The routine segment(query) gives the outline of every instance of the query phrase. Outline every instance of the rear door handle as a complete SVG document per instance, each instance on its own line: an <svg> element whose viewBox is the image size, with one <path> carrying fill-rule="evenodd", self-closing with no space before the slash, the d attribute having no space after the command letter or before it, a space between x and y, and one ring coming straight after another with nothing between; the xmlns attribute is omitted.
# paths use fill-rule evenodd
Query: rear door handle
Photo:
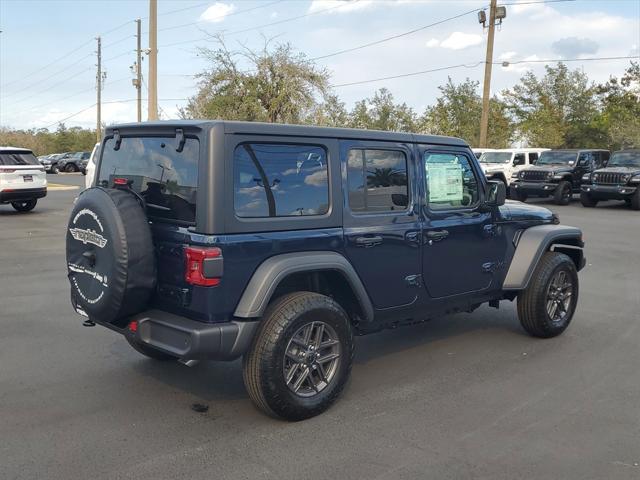
<svg viewBox="0 0 640 480"><path fill-rule="evenodd" d="M361 237L356 237L355 242L356 246L361 247L372 247L376 245L381 244L383 240L381 236L365 236Z"/></svg>
<svg viewBox="0 0 640 480"><path fill-rule="evenodd" d="M426 235L429 240L432 241L440 241L446 238L449 234L450 233L446 230L441 230L437 231L428 231Z"/></svg>

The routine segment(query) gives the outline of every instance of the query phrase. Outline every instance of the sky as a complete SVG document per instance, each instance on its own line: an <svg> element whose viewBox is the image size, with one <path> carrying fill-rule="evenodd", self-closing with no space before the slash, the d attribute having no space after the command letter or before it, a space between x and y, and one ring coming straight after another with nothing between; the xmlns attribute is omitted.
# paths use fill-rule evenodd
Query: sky
<svg viewBox="0 0 640 480"><path fill-rule="evenodd" d="M230 48L262 48L266 37L275 43L286 42L332 72L333 90L349 107L383 87L389 88L398 102L405 102L420 113L438 97L438 87L450 78L455 82L482 79L487 33L478 22L476 9L487 8L489 1L467 0L279 0L158 0L158 91L161 119L176 118L180 107L198 90L195 75L208 67L200 47L216 48L212 35L222 34ZM142 18L143 48L148 47L148 0L0 0L0 127L55 129L60 120L68 126L96 127L96 36L102 38L103 66L106 76L103 92L102 121L107 124L136 121L136 92L130 67L135 62L135 18ZM494 62L511 61L509 66L494 65L491 90L497 94L517 83L526 70L544 73L544 60L634 56L640 59L640 0L502 0L508 13L495 35ZM610 75L621 76L630 59L569 62L570 67L582 69L594 82L606 81ZM423 71L427 73L350 85L346 84ZM340 52L415 30L405 35L352 51ZM146 120L146 81L143 90L143 116ZM143 62L143 76L147 76L148 60Z"/></svg>

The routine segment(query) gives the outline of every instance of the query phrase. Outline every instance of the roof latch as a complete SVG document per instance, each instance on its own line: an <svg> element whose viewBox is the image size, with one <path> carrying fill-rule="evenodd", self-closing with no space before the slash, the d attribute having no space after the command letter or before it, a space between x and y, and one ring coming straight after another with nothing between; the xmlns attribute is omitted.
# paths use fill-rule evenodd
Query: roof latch
<svg viewBox="0 0 640 480"><path fill-rule="evenodd" d="M117 129L113 131L113 136L115 144L114 145L114 150L119 150L121 145L122 140L119 130L117 130Z"/></svg>
<svg viewBox="0 0 640 480"><path fill-rule="evenodd" d="M182 152L185 144L185 138L183 129L178 128L177 130L176 128L176 136L177 144L176 151L178 152Z"/></svg>

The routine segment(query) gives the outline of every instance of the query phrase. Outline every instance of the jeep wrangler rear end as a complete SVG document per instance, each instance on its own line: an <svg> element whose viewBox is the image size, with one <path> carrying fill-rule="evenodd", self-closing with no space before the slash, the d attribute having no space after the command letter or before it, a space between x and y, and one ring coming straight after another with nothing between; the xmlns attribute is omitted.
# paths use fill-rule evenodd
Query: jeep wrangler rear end
<svg viewBox="0 0 640 480"><path fill-rule="evenodd" d="M137 351L151 358L190 364L202 360L232 360L243 356L245 386L255 404L266 413L292 420L307 418L326 410L340 394L349 375L354 351L353 336L426 320L450 313L472 310L485 303L498 307L500 300L517 300L520 323L529 334L543 338L558 335L570 324L578 300L578 272L584 264L580 229L558 225L558 218L543 208L506 201L503 182L487 182L471 149L460 139L398 133L220 121L182 121L123 125L108 128L100 148L93 187L81 193L71 214L67 236L67 257L72 303L89 325L96 323L120 332Z"/></svg>

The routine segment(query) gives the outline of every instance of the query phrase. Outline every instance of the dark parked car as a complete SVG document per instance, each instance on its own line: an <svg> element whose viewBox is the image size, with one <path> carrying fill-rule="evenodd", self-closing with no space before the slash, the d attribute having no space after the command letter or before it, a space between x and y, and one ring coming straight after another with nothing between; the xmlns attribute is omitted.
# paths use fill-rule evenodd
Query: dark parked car
<svg viewBox="0 0 640 480"><path fill-rule="evenodd" d="M565 150L551 150L542 152L535 165L514 174L511 186L514 198L524 202L529 197L547 197L552 196L555 204L566 205L571 201L574 193L580 193L581 180L586 174L606 165L609 159L610 152L606 150L579 149L569 149Z"/></svg>
<svg viewBox="0 0 640 480"><path fill-rule="evenodd" d="M243 356L244 382L253 402L266 413L295 421L321 413L337 399L348 378L354 354L353 336L414 323L457 312L471 312L485 303L498 309L501 300L516 301L521 326L532 336L547 338L561 334L571 322L578 300L578 272L584 265L582 233L578 228L559 225L558 218L545 208L506 201L504 182L488 182L467 143L456 138L399 133L223 121L176 121L107 127L100 149L94 186L80 194L69 218L66 249L72 304L88 325L100 324L123 335L134 349L150 358L191 364L200 360L232 360Z"/></svg>
<svg viewBox="0 0 640 480"><path fill-rule="evenodd" d="M76 152L74 153L68 153L58 160L56 165L53 168L54 173L65 172L69 173L78 172L86 173L86 166L91 153L92 152Z"/></svg>
<svg viewBox="0 0 640 480"><path fill-rule="evenodd" d="M608 200L623 200L635 210L640 210L640 149L626 150L614 152L606 167L584 175L581 190L581 204L586 207L595 207L599 201Z"/></svg>

